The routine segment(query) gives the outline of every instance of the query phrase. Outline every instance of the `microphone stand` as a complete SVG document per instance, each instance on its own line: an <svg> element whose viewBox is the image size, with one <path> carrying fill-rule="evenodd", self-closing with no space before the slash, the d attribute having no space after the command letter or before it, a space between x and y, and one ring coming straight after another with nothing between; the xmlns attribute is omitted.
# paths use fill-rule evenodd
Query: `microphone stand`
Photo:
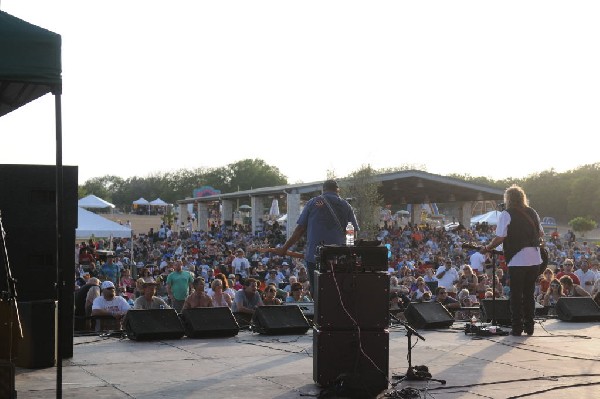
<svg viewBox="0 0 600 399"><path fill-rule="evenodd" d="M493 293L492 298L492 307L491 318L492 326L496 327L496 331L498 331L497 326L495 301L496 297L496 256L499 254L503 254L503 252L495 250L488 251L492 254L492 289Z"/></svg>
<svg viewBox="0 0 600 399"><path fill-rule="evenodd" d="M412 340L411 338L413 334L425 342L425 338L418 333L415 329L406 322L401 320L390 314L390 316L404 327L407 331L408 343L408 350L407 354L408 364L408 368L406 374L394 377L399 379L398 383L406 380L433 381L439 382L445 386L447 380L433 379L426 366L420 366L412 367L412 348L411 344Z"/></svg>

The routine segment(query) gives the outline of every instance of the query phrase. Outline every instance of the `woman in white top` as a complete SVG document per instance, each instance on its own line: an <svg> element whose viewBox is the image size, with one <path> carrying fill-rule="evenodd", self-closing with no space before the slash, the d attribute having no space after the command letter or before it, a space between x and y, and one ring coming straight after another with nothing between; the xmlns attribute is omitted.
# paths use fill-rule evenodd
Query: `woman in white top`
<svg viewBox="0 0 600 399"><path fill-rule="evenodd" d="M223 283L221 279L216 278L211 284L211 293L207 294L212 298L213 307L227 307L231 308L232 302L232 297L228 293L223 291Z"/></svg>

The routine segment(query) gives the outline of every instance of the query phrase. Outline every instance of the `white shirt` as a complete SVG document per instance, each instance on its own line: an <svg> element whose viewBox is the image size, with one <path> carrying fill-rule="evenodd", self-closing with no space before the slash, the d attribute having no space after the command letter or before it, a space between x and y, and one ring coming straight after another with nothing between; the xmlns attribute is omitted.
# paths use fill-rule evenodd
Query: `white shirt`
<svg viewBox="0 0 600 399"><path fill-rule="evenodd" d="M473 270L477 270L480 274L481 273L485 272L485 262L486 256L478 251L475 251L470 257L470 263Z"/></svg>
<svg viewBox="0 0 600 399"><path fill-rule="evenodd" d="M438 285L446 288L447 289L453 286L455 281L458 281L459 277L458 271L454 267L450 267L447 271L445 265L438 267L436 274L437 277L443 270L445 273L440 279L438 276Z"/></svg>
<svg viewBox="0 0 600 399"><path fill-rule="evenodd" d="M234 269L234 273L237 274L241 274L243 278L244 277L247 277L248 271L250 267L250 264L248 260L244 257L235 257L232 262L232 265Z"/></svg>
<svg viewBox="0 0 600 399"><path fill-rule="evenodd" d="M508 266L530 266L542 264L542 261L539 249L535 247L525 247L515 254L508 264ZM505 210L500 213L496 230L496 236L503 237L507 236L508 225L510 224L511 218L510 214ZM540 231L544 231L541 225L539 227Z"/></svg>
<svg viewBox="0 0 600 399"><path fill-rule="evenodd" d="M589 269L584 273L582 269L578 269L573 273L579 278L580 282L580 286L589 293L591 294L596 278L596 274L590 269ZM591 280L591 284L587 285L586 282L587 282Z"/></svg>
<svg viewBox="0 0 600 399"><path fill-rule="evenodd" d="M112 300L108 301L102 295L94 299L92 306L92 310L103 310L108 311L112 313L125 313L131 308L127 302L123 297L119 296L115 296Z"/></svg>

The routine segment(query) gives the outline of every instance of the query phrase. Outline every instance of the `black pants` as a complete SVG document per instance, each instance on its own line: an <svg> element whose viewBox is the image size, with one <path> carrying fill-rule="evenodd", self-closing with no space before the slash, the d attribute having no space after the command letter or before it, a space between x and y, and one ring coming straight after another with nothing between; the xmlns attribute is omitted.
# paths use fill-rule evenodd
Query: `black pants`
<svg viewBox="0 0 600 399"><path fill-rule="evenodd" d="M534 293L536 280L539 274L539 265L532 266L512 266L508 267L510 279L510 304L512 328L517 331L521 331L524 329L533 329L535 309L535 302Z"/></svg>
<svg viewBox="0 0 600 399"><path fill-rule="evenodd" d="M308 275L310 286L310 291L314 298L314 292L315 275L316 263L314 262L306 262L307 273Z"/></svg>

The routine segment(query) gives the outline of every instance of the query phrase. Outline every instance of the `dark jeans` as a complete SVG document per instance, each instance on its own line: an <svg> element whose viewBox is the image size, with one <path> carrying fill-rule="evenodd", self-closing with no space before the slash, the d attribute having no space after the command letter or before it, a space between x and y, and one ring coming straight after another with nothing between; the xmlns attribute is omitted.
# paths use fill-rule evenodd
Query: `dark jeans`
<svg viewBox="0 0 600 399"><path fill-rule="evenodd" d="M532 330L534 325L535 303L534 293L536 280L539 274L539 268L537 264L533 266L512 266L508 267L510 279L510 304L512 328L516 331L522 331L524 328Z"/></svg>
<svg viewBox="0 0 600 399"><path fill-rule="evenodd" d="M315 287L314 284L315 280L314 275L315 275L316 263L314 262L306 262L306 266L310 284L310 291L314 298L314 291Z"/></svg>

